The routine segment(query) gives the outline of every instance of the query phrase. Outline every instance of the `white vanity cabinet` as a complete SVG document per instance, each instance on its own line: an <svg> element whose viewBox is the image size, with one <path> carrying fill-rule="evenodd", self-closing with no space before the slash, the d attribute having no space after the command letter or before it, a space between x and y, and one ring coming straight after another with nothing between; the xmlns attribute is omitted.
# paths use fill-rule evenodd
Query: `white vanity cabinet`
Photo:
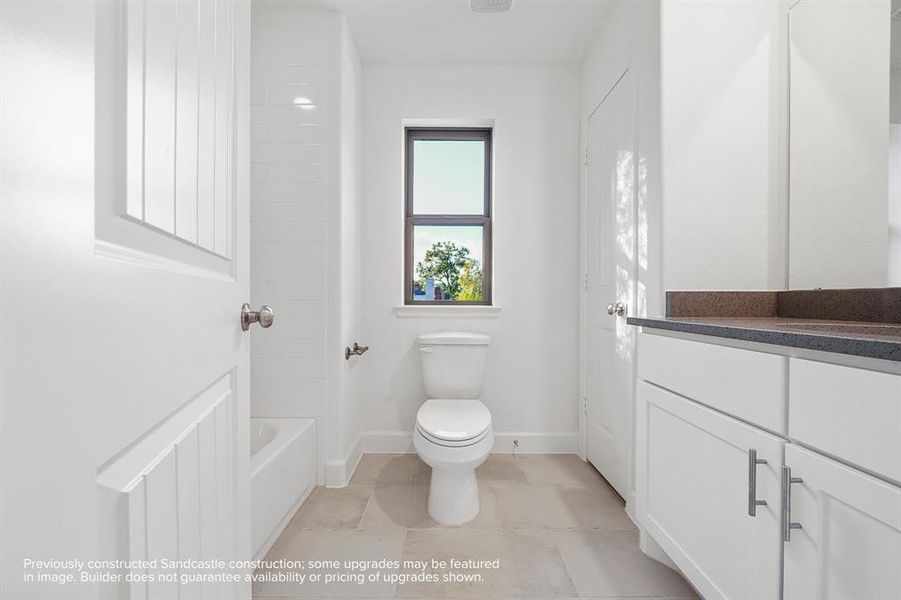
<svg viewBox="0 0 901 600"><path fill-rule="evenodd" d="M642 520L648 531L707 600L722 598L755 600L778 598L780 581L780 478L784 440L644 381L638 385L639 455L640 461L637 496Z"/></svg>
<svg viewBox="0 0 901 600"><path fill-rule="evenodd" d="M790 358L781 346L754 344L739 348L714 337L682 337L644 332L639 336L636 411L636 516L645 533L656 541L705 599L804 600L901 600L901 489L897 479L901 462L901 371L887 362L836 364L825 354Z"/></svg>
<svg viewBox="0 0 901 600"><path fill-rule="evenodd" d="M901 482L901 375L801 359L791 358L790 363L789 393L791 400L789 407L789 437L815 449L897 482Z"/></svg>
<svg viewBox="0 0 901 600"><path fill-rule="evenodd" d="M795 444L787 444L785 452L786 489L790 490L785 499L784 596L785 600L893 600L901 598L901 488L890 484ZM789 524L801 525L799 529L788 529ZM795 483L788 483L788 476L794 479Z"/></svg>

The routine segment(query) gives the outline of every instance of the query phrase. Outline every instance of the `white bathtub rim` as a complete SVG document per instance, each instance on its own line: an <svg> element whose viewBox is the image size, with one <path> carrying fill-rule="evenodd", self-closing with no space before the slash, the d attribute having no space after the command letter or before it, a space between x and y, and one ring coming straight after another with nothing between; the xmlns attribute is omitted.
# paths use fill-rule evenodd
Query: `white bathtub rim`
<svg viewBox="0 0 901 600"><path fill-rule="evenodd" d="M251 451L250 455L253 456L264 448L274 440L278 430L276 427L268 423L263 419L253 419L251 422L251 440L250 445ZM260 437L264 437L269 438L254 450L254 447ZM271 431L271 436L267 434Z"/></svg>
<svg viewBox="0 0 901 600"><path fill-rule="evenodd" d="M260 448L258 452L250 457L250 469L251 479L262 470L294 440L315 423L314 419L290 418L273 418L251 417L251 424L260 423L271 425L276 429L275 437L267 444Z"/></svg>

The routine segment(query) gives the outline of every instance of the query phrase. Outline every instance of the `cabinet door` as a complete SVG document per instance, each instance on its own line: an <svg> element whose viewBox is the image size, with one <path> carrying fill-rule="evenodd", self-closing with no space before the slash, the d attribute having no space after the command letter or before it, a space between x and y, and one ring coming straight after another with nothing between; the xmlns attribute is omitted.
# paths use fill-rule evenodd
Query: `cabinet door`
<svg viewBox="0 0 901 600"><path fill-rule="evenodd" d="M790 484L791 491L787 505L788 522L800 524L801 528L790 531L790 540L785 545L785 600L827 599L834 600L896 600L901 598L901 488L870 476L794 444L786 446L785 461L792 478L800 478L800 482Z"/></svg>
<svg viewBox="0 0 901 600"><path fill-rule="evenodd" d="M641 523L706 599L758 600L779 599L781 556L780 529L780 479L784 441L775 436L645 382L640 382L638 392L638 460L637 469L638 515ZM751 516L749 504L753 497L767 503L756 507L756 516ZM757 458L766 462L750 468L751 450L755 450Z"/></svg>

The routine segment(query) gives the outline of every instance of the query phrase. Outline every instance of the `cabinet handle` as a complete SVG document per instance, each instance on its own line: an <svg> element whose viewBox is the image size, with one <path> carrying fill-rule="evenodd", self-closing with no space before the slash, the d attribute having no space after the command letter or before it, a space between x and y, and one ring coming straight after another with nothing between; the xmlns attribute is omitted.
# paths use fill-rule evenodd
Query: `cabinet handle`
<svg viewBox="0 0 901 600"><path fill-rule="evenodd" d="M757 478L757 465L763 465L767 464L766 459L757 459L757 450L752 448L748 450L748 514L752 517L756 517L756 510L757 506L767 506L766 500L758 500L756 496Z"/></svg>
<svg viewBox="0 0 901 600"><path fill-rule="evenodd" d="M783 498L782 509L782 517L783 539L786 543L791 541L791 530L798 530L802 529L802 524L791 521L791 484L803 483L803 479L799 477L792 477L790 466L782 466L782 494Z"/></svg>

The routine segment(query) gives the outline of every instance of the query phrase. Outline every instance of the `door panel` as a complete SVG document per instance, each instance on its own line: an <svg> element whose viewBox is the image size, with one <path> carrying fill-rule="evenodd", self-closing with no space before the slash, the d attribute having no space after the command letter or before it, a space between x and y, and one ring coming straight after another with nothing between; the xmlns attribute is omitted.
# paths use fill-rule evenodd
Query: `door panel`
<svg viewBox="0 0 901 600"><path fill-rule="evenodd" d="M176 75L176 118L175 131L182 134L176 136L175 159L175 208L174 212L175 236L193 244L197 243L198 152L199 135L185 135L185 132L198 132L199 96L199 0L179 0L177 20L178 67Z"/></svg>
<svg viewBox="0 0 901 600"><path fill-rule="evenodd" d="M133 219L225 258L229 259L234 189L234 119L236 11L235 0L171 2L164 0L131 0L121 5L122 37L117 44L127 56L123 74L127 156L126 167L128 184L122 191L126 214Z"/></svg>
<svg viewBox="0 0 901 600"><path fill-rule="evenodd" d="M89 582L67 585L23 581L23 558L208 557L249 558L248 339L240 329L239 312L248 295L248 163L233 150L249 147L249 4L222 0L215 2L19 2L2 4L2 157L0 323L2 504L0 508L0 598L173 598L165 583L128 589ZM196 245L190 220L180 218L201 195L189 185L200 172L186 136L192 131L198 146L207 147L210 177L218 178L226 213L209 211L209 244ZM198 131L199 118L210 108L198 108L198 122L178 108L178 85L194 71L197 89L206 76L220 93L220 130ZM200 67L190 30L204 17L187 13L195 9L226 16L226 35L210 48L222 51L224 70ZM202 590L205 598L250 597L249 585ZM214 174L213 156L226 157ZM200 97L183 89L188 103Z"/></svg>
<svg viewBox="0 0 901 600"><path fill-rule="evenodd" d="M143 191L142 212L132 216L169 233L174 233L174 199L176 122L175 117L178 11L178 3L153 0L128 5L127 15L129 19L138 11L143 12L143 63L135 66L143 72L144 117L143 132Z"/></svg>
<svg viewBox="0 0 901 600"><path fill-rule="evenodd" d="M780 598L780 472L784 442L777 437L642 381L637 389L639 428L637 464L638 515L641 522L703 596L707 599L757 600ZM755 465L754 497L767 503L756 507L756 516L749 515L749 490L751 486L749 452L752 448L766 464Z"/></svg>
<svg viewBox="0 0 901 600"><path fill-rule="evenodd" d="M199 6L199 28L198 32L199 70L198 95L198 138L197 243L201 248L214 249L215 238L214 225L215 179L216 65L216 35L217 31L216 4L212 2L200 1Z"/></svg>
<svg viewBox="0 0 901 600"><path fill-rule="evenodd" d="M901 598L901 489L794 444L786 446L785 464L791 469L791 476L800 478L802 482L791 484L790 521L801 525L801 529L792 530L789 542L785 543L785 600L821 599L840 600L885 600Z"/></svg>
<svg viewBox="0 0 901 600"><path fill-rule="evenodd" d="M635 275L636 101L631 75L627 71L588 120L589 143L587 172L588 182L588 339L587 348L588 390L587 457L622 496L626 497L631 489L632 443L632 415L634 329L626 324L625 316L611 316L606 313L606 305L621 302L628 308L633 305L635 296Z"/></svg>
<svg viewBox="0 0 901 600"><path fill-rule="evenodd" d="M126 561L138 558L157 559L181 559L200 558L201 549L207 549L207 557L224 557L236 555L234 530L232 523L238 501L234 492L237 473L236 425L232 418L234 398L231 374L227 374L102 470L97 477L100 500L98 514L104 545L99 549L104 556ZM178 597L178 591L171 583L148 583L124 584L118 588L119 596L147 598L151 600ZM130 543L133 538L146 544L136 551ZM189 593L191 586L182 590L182 597L193 598ZM133 496L141 497L141 502L133 503Z"/></svg>

